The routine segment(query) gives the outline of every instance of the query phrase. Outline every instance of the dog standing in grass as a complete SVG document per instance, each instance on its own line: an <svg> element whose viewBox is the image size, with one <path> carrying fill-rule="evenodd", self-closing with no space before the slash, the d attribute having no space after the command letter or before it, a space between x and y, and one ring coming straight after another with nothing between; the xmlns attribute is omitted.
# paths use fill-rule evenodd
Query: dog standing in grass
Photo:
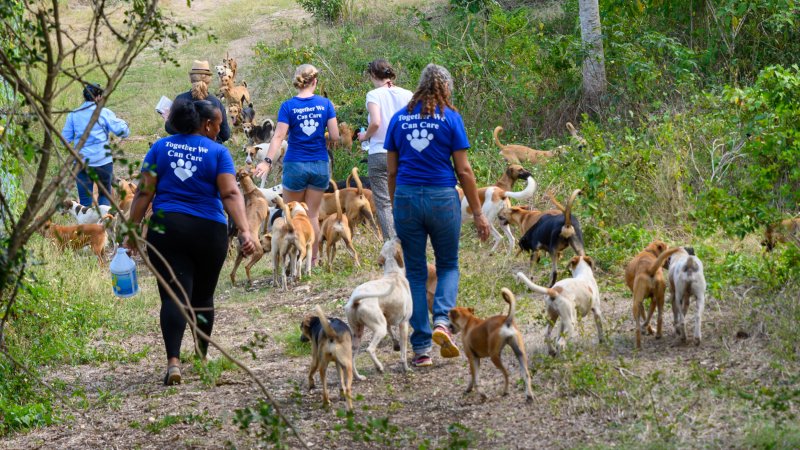
<svg viewBox="0 0 800 450"><path fill-rule="evenodd" d="M335 181L330 180L330 184L334 187L334 195L337 211L336 215L330 215L324 219L321 226L320 251L320 259L324 249L327 253L328 271L331 271L336 252L336 243L340 240L344 242L347 250L353 258L355 266L360 267L358 254L352 243L352 234L347 216L343 214L338 190ZM325 247L323 248L323 243L325 243Z"/></svg>
<svg viewBox="0 0 800 450"><path fill-rule="evenodd" d="M701 327L705 301L706 280L705 280L702 261L694 253L694 249L690 247L680 247L669 259L669 281L674 322L676 333L684 344L687 340L686 328L684 323L691 298L694 297L697 305L697 310L695 319L694 340L694 345L700 345L702 338Z"/></svg>
<svg viewBox="0 0 800 450"><path fill-rule="evenodd" d="M40 232L46 237L51 239L62 252L67 248L78 250L86 246L90 246L92 251L98 259L98 264L103 267L105 264L104 250L108 239L107 228L113 220L113 216L106 214L102 219L102 223L97 223L63 226L54 224L48 220L43 225Z"/></svg>
<svg viewBox="0 0 800 450"><path fill-rule="evenodd" d="M269 215L269 208L267 200L254 184L249 171L242 169L237 174L237 178L240 184L245 201L245 210L250 230L252 236L259 236L262 225ZM252 280L250 271L253 265L255 264L263 257L264 253L260 240L255 240L255 249L245 267L248 284L252 286ZM240 263L245 256L241 249L238 252L234 265L230 274L231 283L235 284L236 272Z"/></svg>
<svg viewBox="0 0 800 450"><path fill-rule="evenodd" d="M352 398L353 362L351 331L346 323L336 318L326 318L321 308L316 306L316 316L306 316L301 325L301 341L306 342L310 341L312 346L312 361L308 374L308 385L310 391L315 387L314 378L314 372L319 372L323 395L323 404L326 406L330 404L326 380L327 367L330 362L335 362L340 382L340 395L346 399L348 411L353 411Z"/></svg>

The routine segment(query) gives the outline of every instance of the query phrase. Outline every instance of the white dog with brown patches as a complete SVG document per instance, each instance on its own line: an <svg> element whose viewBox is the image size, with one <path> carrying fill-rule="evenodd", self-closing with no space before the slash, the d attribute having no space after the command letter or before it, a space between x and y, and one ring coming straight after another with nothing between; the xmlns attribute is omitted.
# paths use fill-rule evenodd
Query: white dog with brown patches
<svg viewBox="0 0 800 450"><path fill-rule="evenodd" d="M399 350L403 370L408 372L408 363L406 358L410 318L413 310L413 304L409 284L406 278L399 238L393 238L383 244L378 261L384 268L384 276L379 279L366 282L355 289L345 307L346 316L353 333L353 367L356 378L362 381L366 378L358 373L355 363L359 345L365 326L372 330L373 336L367 351L379 372L383 372L383 366L378 359L375 352L379 343L389 333L394 343L394 349ZM399 331L399 341L392 332L391 326L397 326Z"/></svg>
<svg viewBox="0 0 800 450"><path fill-rule="evenodd" d="M702 261L694 253L694 249L690 247L683 247L670 257L669 264L669 282L671 297L671 302L674 318L674 325L677 334L684 344L687 340L687 335L684 323L691 297L695 298L697 305L697 310L695 318L694 345L700 345L702 338L701 330L704 307L704 298L706 287Z"/></svg>
<svg viewBox="0 0 800 450"><path fill-rule="evenodd" d="M557 354L556 348L560 351L566 346L565 338L574 338L577 334L575 330L577 319L585 316L591 311L594 316L599 342L603 343L602 316L600 309L600 298L598 286L593 274L594 261L588 256L575 256L570 261L569 266L573 277L561 280L554 284L552 288L548 288L534 284L520 271L515 276L532 291L546 295L545 300L549 321L545 336L551 356ZM551 338L551 334L557 319L560 319L559 335L557 339L557 346L554 347Z"/></svg>

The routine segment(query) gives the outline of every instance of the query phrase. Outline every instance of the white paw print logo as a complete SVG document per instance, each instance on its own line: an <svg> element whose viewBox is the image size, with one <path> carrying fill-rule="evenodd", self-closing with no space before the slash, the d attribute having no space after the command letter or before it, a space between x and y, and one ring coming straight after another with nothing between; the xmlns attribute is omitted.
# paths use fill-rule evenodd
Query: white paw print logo
<svg viewBox="0 0 800 450"><path fill-rule="evenodd" d="M177 163L172 161L171 166L174 170L174 174L182 181L184 181L192 176L197 170L197 166L192 164L190 161L185 161L182 159L178 159Z"/></svg>
<svg viewBox="0 0 800 450"><path fill-rule="evenodd" d="M312 119L305 119L301 125L301 127L302 131L308 136L312 135L317 129L319 125L319 123Z"/></svg>
<svg viewBox="0 0 800 450"><path fill-rule="evenodd" d="M409 140L412 147L419 152L421 152L429 146L430 142L434 137L433 133L429 133L428 131L424 129L421 131L415 129L411 134L407 135L407 139Z"/></svg>

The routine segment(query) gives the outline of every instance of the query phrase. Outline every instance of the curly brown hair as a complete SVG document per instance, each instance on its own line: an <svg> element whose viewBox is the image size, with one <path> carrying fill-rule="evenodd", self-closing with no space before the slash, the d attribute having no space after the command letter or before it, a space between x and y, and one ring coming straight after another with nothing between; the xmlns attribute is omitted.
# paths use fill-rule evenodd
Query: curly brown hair
<svg viewBox="0 0 800 450"><path fill-rule="evenodd" d="M423 70L421 74L419 84L410 101L406 109L410 114L416 106L421 103L422 107L420 112L423 117L434 116L437 107L442 114L446 106L455 112L456 110L451 101L451 94L453 86L452 76L446 68L435 64L428 64Z"/></svg>

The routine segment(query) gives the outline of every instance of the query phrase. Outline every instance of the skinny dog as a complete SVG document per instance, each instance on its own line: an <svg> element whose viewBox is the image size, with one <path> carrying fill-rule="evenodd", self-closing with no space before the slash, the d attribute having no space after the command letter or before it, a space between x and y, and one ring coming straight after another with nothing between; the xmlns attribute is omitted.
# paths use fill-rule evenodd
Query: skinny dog
<svg viewBox="0 0 800 450"><path fill-rule="evenodd" d="M701 327L705 301L706 280L704 276L703 263L694 253L694 249L690 247L680 247L669 259L669 281L674 322L676 333L684 344L687 340L686 328L684 323L691 297L694 297L697 305L694 334L694 345L700 345L702 338Z"/></svg>
<svg viewBox="0 0 800 450"><path fill-rule="evenodd" d="M260 231L264 222L269 217L269 206L267 200L258 189L253 182L250 173L246 169L242 169L237 174L237 178L240 184L243 195L245 199L245 210L251 235L255 237L260 235ZM255 240L255 249L248 262L245 267L246 274L248 281L248 285L252 285L251 268L264 256L264 251L259 240ZM245 256L243 252L239 249L234 265L230 274L231 283L235 285L236 270Z"/></svg>
<svg viewBox="0 0 800 450"><path fill-rule="evenodd" d="M406 359L409 327L413 306L409 284L406 278L399 238L394 238L383 243L378 262L384 266L384 276L379 279L366 282L355 289L345 307L348 322L353 328L353 353L356 357L365 326L373 330L373 338L366 350L380 373L385 369L378 359L375 352L379 343L388 333L392 338L395 350L399 350L403 370L408 372L408 363ZM356 379L365 380L364 376L360 375L354 363L353 367ZM391 330L391 326L398 326L399 340L394 335Z"/></svg>
<svg viewBox="0 0 800 450"><path fill-rule="evenodd" d="M569 267L574 277L560 280L551 288L547 288L534 284L520 271L515 276L532 291L546 295L545 304L549 319L545 337L551 355L555 355L564 348L566 344L565 337L571 339L577 336L575 328L577 320L584 317L591 311L594 317L599 342L603 343L602 315L600 309L600 300L599 289L593 274L594 262L589 256L575 256L570 260ZM551 334L557 319L561 319L557 339L557 346L553 346Z"/></svg>
<svg viewBox="0 0 800 450"><path fill-rule="evenodd" d="M356 266L360 267L358 254L352 243L352 234L349 225L348 219L342 212L338 189L334 189L334 196L337 209L337 214L326 217L321 226L320 257L322 257L323 243L327 244L325 249L328 254L328 270L330 271L332 267L332 263L336 253L336 243L341 239L344 243L347 250L353 258ZM329 183L335 187L336 183L332 180Z"/></svg>
<svg viewBox="0 0 800 450"><path fill-rule="evenodd" d="M679 247L669 249L664 242L656 240L647 246L645 250L636 255L627 265L625 271L625 281L633 295L633 314L636 330L636 348L641 350L641 334L644 330L648 334L652 334L653 330L650 321L655 309L658 308L656 339L660 339L662 335L662 311L664 306L666 285L662 271L662 267L669 256L678 251ZM651 298L649 312L645 318L643 301L647 298ZM644 318L644 323L640 322Z"/></svg>
<svg viewBox="0 0 800 450"><path fill-rule="evenodd" d="M291 215L281 197L276 198L279 207L283 211L283 216L275 219L272 225L272 229L268 236L270 243L273 262L273 280L275 286L281 286L284 290L288 289L287 277L286 273L288 269L292 268L297 254L300 250L297 240L297 235L290 219Z"/></svg>
<svg viewBox="0 0 800 450"><path fill-rule="evenodd" d="M509 391L509 375L507 370L503 365L501 357L503 348L507 345L511 347L518 361L520 368L520 374L525 383L525 387L527 402L533 401L530 377L527 365L527 358L522 335L514 322L515 306L515 297L509 289L503 287L501 291L504 299L509 305L509 312L507 316L501 315L496 315L484 320L475 317L473 308L458 307L451 309L449 314L452 328L455 334L463 330L462 344L468 358L471 378L465 393L470 393L473 389L478 393L478 378L480 366L480 358L489 357L494 364L502 373L504 377L504 383L503 396L507 395ZM485 394L480 395L485 398Z"/></svg>
<svg viewBox="0 0 800 450"><path fill-rule="evenodd" d="M97 258L100 266L105 266L105 260L103 252L107 242L107 235L106 226L113 220L113 216L107 214L103 219L105 223L100 223L63 226L54 224L48 220L42 225L42 234L52 240L61 251L70 248L74 250L78 250L86 246L90 246Z"/></svg>
<svg viewBox="0 0 800 450"><path fill-rule="evenodd" d="M500 155L505 159L508 164L520 164L527 162L534 164L538 164L543 162L558 154L561 150L551 150L547 151L539 150L535 150L526 146L511 144L502 144L499 139L499 134L503 131L503 127L497 126L493 133L494 141L500 150Z"/></svg>
<svg viewBox="0 0 800 450"><path fill-rule="evenodd" d="M95 224L100 223L104 216L108 215L112 207L108 205L101 205L90 207L86 207L73 200L65 200L61 205L62 210L68 211L76 221L78 225L87 224Z"/></svg>
<svg viewBox="0 0 800 450"><path fill-rule="evenodd" d="M312 346L312 361L308 374L309 391L315 387L314 378L314 372L319 372L323 395L323 404L326 406L330 404L326 380L327 366L331 361L335 362L340 382L340 395L346 399L348 411L353 411L352 398L353 360L351 331L346 323L336 318L326 318L321 308L316 306L316 316L306 316L301 325L302 336L301 340L305 342L310 341Z"/></svg>

